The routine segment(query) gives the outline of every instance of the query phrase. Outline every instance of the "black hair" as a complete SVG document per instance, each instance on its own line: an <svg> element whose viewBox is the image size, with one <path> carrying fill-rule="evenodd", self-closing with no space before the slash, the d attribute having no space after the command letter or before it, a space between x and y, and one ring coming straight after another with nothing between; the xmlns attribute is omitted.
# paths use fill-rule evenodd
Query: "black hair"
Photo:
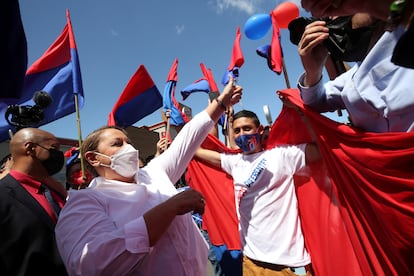
<svg viewBox="0 0 414 276"><path fill-rule="evenodd" d="M254 112L247 110L241 110L239 111L233 115L233 123L236 119L243 118L249 118L253 119L254 124L258 127L260 126L260 121L258 117Z"/></svg>

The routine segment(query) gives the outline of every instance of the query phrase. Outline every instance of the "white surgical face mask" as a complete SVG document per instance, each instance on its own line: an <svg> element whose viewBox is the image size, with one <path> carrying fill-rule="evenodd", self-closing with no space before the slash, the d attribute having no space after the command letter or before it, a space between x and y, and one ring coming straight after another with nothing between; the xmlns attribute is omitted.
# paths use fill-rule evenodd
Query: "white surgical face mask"
<svg viewBox="0 0 414 276"><path fill-rule="evenodd" d="M126 144L119 149L114 155L110 156L97 152L94 153L110 158L111 162L110 165L102 164L100 165L102 166L111 168L113 170L123 177L129 178L133 176L137 173L139 168L138 164L139 160L139 153L131 144Z"/></svg>

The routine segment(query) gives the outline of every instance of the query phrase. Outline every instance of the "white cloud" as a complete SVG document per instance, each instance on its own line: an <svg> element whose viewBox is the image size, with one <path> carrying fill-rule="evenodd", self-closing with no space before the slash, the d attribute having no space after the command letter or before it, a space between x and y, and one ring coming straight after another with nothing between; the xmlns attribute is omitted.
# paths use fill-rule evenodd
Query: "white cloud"
<svg viewBox="0 0 414 276"><path fill-rule="evenodd" d="M210 0L209 3L212 7L213 6L217 13L221 14L227 10L232 9L238 10L247 14L252 15L263 10L261 4L265 1L270 1L268 0ZM284 2L292 2L296 4L302 12L301 4L301 0L287 0L289 1L281 0L274 0L275 7L280 4Z"/></svg>
<svg viewBox="0 0 414 276"><path fill-rule="evenodd" d="M217 13L222 13L228 9L236 9L246 13L250 15L256 12L257 8L259 5L263 0L213 0L210 2L215 8Z"/></svg>
<svg viewBox="0 0 414 276"><path fill-rule="evenodd" d="M111 35L114 36L119 36L119 34L115 29L111 28L110 31Z"/></svg>
<svg viewBox="0 0 414 276"><path fill-rule="evenodd" d="M177 25L175 26L177 34L179 35L184 31L185 27L184 25Z"/></svg>

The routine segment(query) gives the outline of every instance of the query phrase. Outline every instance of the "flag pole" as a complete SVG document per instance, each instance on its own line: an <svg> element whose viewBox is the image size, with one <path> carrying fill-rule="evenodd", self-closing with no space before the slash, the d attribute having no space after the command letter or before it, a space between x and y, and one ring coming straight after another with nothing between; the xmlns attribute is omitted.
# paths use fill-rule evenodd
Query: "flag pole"
<svg viewBox="0 0 414 276"><path fill-rule="evenodd" d="M228 121L228 110L225 111L225 115L224 120L225 118L223 125L223 130L225 138L226 144L226 146L230 147L230 143L229 138L227 125Z"/></svg>
<svg viewBox="0 0 414 276"><path fill-rule="evenodd" d="M81 169L83 184L85 184L86 180L85 166L84 163L82 147L82 138L80 121L80 117L78 101L78 93L74 93L75 109L77 125L78 136L79 152L80 159ZM78 189L81 189L79 188L83 185L79 185Z"/></svg>
<svg viewBox="0 0 414 276"><path fill-rule="evenodd" d="M170 133L170 114L171 110L168 109L165 114L167 120L166 133L166 138L168 142L171 141L169 140L171 136ZM166 148L165 148L162 150L166 150Z"/></svg>
<svg viewBox="0 0 414 276"><path fill-rule="evenodd" d="M287 88L290 89L290 87L291 89L289 80L286 67L285 62L283 57L282 59L282 67L285 80Z"/></svg>

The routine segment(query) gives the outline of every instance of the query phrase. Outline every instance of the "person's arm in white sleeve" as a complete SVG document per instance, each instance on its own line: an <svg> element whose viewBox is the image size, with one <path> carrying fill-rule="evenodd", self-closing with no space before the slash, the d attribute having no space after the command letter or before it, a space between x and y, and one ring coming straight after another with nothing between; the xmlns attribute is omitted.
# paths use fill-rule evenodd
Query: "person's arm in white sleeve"
<svg viewBox="0 0 414 276"><path fill-rule="evenodd" d="M242 88L239 86L233 86L233 80L231 77L229 81L220 95L207 106L205 110L196 115L190 122L186 124L176 137L169 148L161 155L157 159L157 165L164 169L173 183L175 183L184 172L188 164L193 157L196 151L207 136L209 132L214 125L228 106L233 105L240 101L242 93Z"/></svg>

